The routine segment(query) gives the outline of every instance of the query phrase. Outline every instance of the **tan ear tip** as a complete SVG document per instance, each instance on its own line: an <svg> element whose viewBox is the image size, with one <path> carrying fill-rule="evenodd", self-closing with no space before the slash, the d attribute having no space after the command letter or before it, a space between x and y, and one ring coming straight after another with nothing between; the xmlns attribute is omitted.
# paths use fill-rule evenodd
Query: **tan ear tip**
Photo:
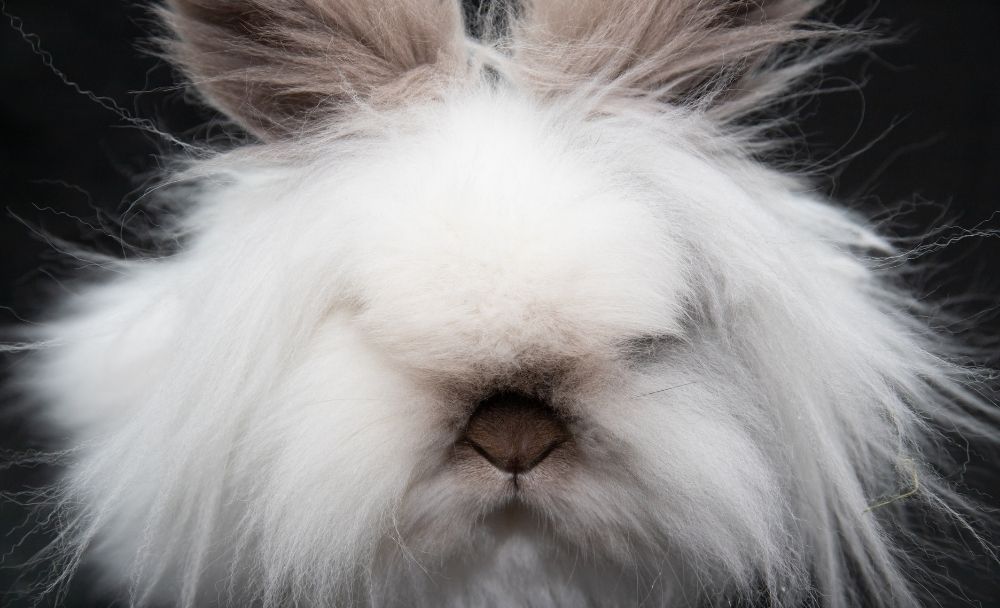
<svg viewBox="0 0 1000 608"><path fill-rule="evenodd" d="M167 0L154 10L172 35L162 47L165 55L180 67L207 101L260 139L270 140L296 133L325 118L336 119L359 102L378 105L409 102L406 92L426 92L430 86L447 80L434 72L457 69L464 59L464 30L458 0L282 0Z"/></svg>

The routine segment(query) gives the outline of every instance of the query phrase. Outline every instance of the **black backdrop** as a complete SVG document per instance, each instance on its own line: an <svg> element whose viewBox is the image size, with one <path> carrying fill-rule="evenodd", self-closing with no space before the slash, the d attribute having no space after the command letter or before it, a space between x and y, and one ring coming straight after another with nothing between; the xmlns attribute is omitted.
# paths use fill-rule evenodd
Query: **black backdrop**
<svg viewBox="0 0 1000 608"><path fill-rule="evenodd" d="M169 67L138 49L153 29L144 2L124 0L7 0L0 34L0 201L6 211L0 218L0 326L38 318L48 293L58 292L70 266L35 234L39 230L68 240L108 248L84 223L115 215L137 197L147 177L159 168L158 155L171 152L171 145L123 120L114 105L190 142L219 131L203 128L215 115L190 103ZM827 70L826 87L844 89L818 97L805 105L795 158L816 160L826 166L817 183L836 198L874 215L903 202L910 211L895 229L900 236L913 236L942 221L966 227L1000 228L1000 167L1000 3L996 0L881 0L842 0L834 17L846 23L864 14L887 30L903 34L902 40ZM964 239L924 259L927 268L916 279L919 288L939 299L977 294L967 305L971 311L992 308L1000 289L1000 240L985 237ZM997 568L980 570L951 566L969 596L985 606L1000 606ZM0 422L0 449L21 450L41 444L37 435L9 406ZM973 456L968 465L967 483L987 495L987 503L1000 504L994 457ZM39 483L48 474L44 469L0 468L0 486L8 490ZM13 550L0 567L0 591L17 587L13 566L38 546L30 542ZM24 520L24 510L8 501L0 502L0 538ZM104 606L91 594L85 577L75 585L66 606ZM998 333L1000 324L979 316L977 331ZM0 601L6 607L31 604L10 594ZM0 544L5 551L21 534L14 530ZM943 599L945 606L968 605L958 597Z"/></svg>

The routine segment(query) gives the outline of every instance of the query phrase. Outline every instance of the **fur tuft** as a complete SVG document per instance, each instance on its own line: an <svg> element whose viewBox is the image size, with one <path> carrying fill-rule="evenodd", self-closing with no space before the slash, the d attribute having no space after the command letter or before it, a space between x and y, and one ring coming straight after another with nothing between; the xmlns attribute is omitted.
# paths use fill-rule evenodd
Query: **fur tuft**
<svg viewBox="0 0 1000 608"><path fill-rule="evenodd" d="M163 42L168 57L181 67L208 101L260 138L273 139L298 133L312 121L343 112L360 103L397 104L401 98L438 93L441 82L464 71L462 22L457 3L451 0L393 0L388 2L309 0L170 0L160 15L175 36Z"/></svg>
<svg viewBox="0 0 1000 608"><path fill-rule="evenodd" d="M624 0L538 0L527 2L511 44L521 77L546 95L580 94L582 84L604 88L614 98L626 97L634 104L638 99L715 108L715 113L733 118L759 108L765 99L779 96L820 61L825 53L813 51L784 58L786 64L776 61L794 43L814 43L824 39L839 38L844 32L803 20L820 2L812 0L662 0L635 2Z"/></svg>

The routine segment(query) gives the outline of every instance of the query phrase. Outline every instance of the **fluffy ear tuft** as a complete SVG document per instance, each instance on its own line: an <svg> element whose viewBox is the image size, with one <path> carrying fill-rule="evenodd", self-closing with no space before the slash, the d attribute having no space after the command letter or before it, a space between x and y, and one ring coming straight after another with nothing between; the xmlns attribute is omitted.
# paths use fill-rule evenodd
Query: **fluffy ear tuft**
<svg viewBox="0 0 1000 608"><path fill-rule="evenodd" d="M530 82L545 94L562 94L581 89L581 83L611 85L617 92L672 102L715 104L780 92L796 70L771 70L761 69L782 45L830 34L830 30L801 27L803 20L823 0L652 0L640 2L629 0L527 0L524 12L515 29L512 43L517 60Z"/></svg>
<svg viewBox="0 0 1000 608"><path fill-rule="evenodd" d="M263 140L280 138L308 126L310 119L338 113L344 106L357 101L379 105L431 94L463 69L463 28L458 0L168 0L160 15L174 35L163 43L169 58L183 69L205 99Z"/></svg>

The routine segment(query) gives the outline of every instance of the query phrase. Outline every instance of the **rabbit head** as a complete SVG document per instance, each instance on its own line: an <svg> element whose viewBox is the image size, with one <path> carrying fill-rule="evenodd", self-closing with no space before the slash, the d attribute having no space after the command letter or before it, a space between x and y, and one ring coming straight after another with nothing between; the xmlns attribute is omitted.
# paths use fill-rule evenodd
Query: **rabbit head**
<svg viewBox="0 0 1000 608"><path fill-rule="evenodd" d="M465 36L459 3L447 0L170 0L160 13L171 32L165 47L204 99L255 136L256 143L187 164L170 236L183 244L172 256L119 264L113 279L86 288L43 333L33 384L48 417L70 440L72 462L55 492L63 526L52 549L68 574L83 557L95 561L113 586L137 605L610 606L637 604L696 606L762 598L772 605L915 605L915 586L893 531L905 501L892 500L920 484L914 500L953 509L955 494L934 476L933 420L972 425L959 405L976 405L970 372L951 361L907 294L896 289L882 262L893 250L859 218L822 199L807 183L758 162L763 133L748 116L767 107L813 67L849 45L834 30L802 21L816 3L803 0L531 0L516 8L482 41Z"/></svg>

